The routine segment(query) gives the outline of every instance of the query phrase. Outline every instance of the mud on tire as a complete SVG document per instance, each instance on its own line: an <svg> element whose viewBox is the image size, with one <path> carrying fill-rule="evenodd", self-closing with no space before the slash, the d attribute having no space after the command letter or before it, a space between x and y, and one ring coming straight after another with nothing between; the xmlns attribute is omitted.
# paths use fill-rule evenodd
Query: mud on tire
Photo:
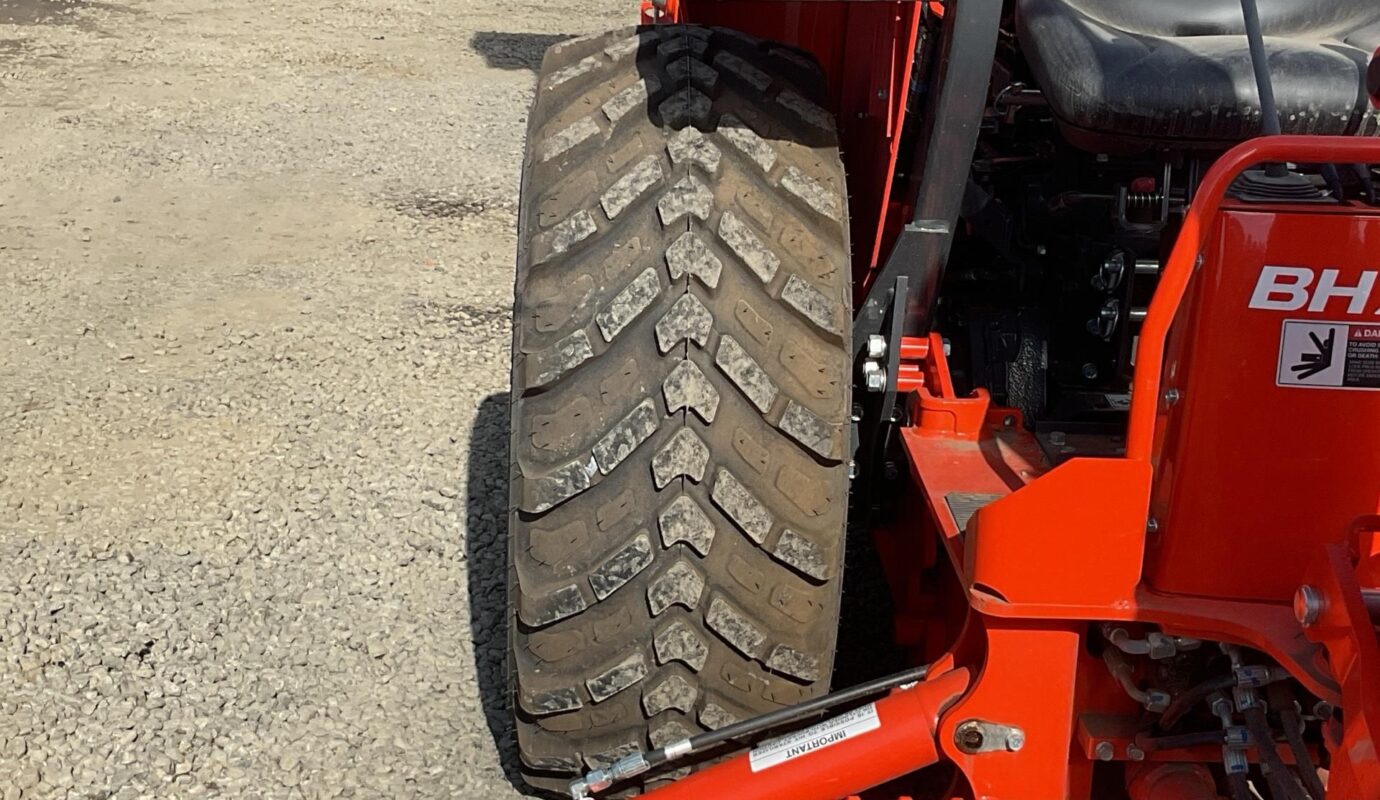
<svg viewBox="0 0 1380 800"><path fill-rule="evenodd" d="M510 615L517 731L526 779L536 787L560 790L575 772L818 694L828 688L836 636L847 492L850 325L846 194L833 119L825 109L824 81L814 61L796 50L722 29L662 25L570 41L552 48L543 63L529 129L521 203L513 369Z"/></svg>

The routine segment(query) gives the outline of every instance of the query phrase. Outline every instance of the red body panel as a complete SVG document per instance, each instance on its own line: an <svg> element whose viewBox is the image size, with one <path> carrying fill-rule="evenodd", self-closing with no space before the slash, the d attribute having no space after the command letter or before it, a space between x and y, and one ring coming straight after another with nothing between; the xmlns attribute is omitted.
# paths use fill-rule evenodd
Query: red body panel
<svg viewBox="0 0 1380 800"><path fill-rule="evenodd" d="M1362 594L1380 585L1380 548L1367 532L1380 524L1372 512L1380 486L1375 455L1378 393L1275 387L1282 318L1248 309L1263 263L1329 263L1337 287L1359 282L1376 248L1380 217L1353 207L1330 211L1218 208L1232 179L1245 167L1266 161L1380 162L1380 142L1280 136L1246 143L1224 156L1205 177L1161 280L1139 346L1126 458L1071 460L1044 474L1025 457L1034 440L997 409L974 415L971 404L987 405L985 395L959 399L930 379L917 392L913 426L902 432L913 474L937 523L919 529L939 531L977 614L989 618L981 686L1003 674L1010 687L1035 674L1061 695L1067 690L1055 675L1077 674L1078 693L1070 712L1078 719L1079 743L1062 759L960 762L973 789L988 797L1021 797L1017 782L1026 776L1048 796L1089 797L1092 746L1109 742L1115 760L1123 760L1140 710L1106 685L1106 669L1031 648L1019 657L1000 644L1013 620L1024 620L1021 631L1055 635L1071 619L1153 622L1172 634L1246 644L1272 655L1314 693L1341 705L1347 725L1329 743L1336 797L1380 797L1373 735L1380 717L1380 646ZM1006 718L1028 719L1027 736L1067 740L1067 714L1051 711L1026 717L1029 708L1046 701L1009 688L1002 694ZM1288 598L1305 580L1324 595L1325 621L1307 630L1294 619ZM1311 502L1313 493L1334 506L1321 514L1316 508L1292 528L1262 522L1290 501ZM981 493L994 498L960 528L949 502L954 493ZM1172 516L1156 534L1147 534L1152 493ZM1150 581L1140 579L1146 539L1162 537L1150 562ZM944 374L942 348L931 345L923 372ZM1265 379L1245 374L1265 358ZM1181 387L1178 402L1164 402L1165 389ZM1168 594L1165 587L1190 586L1194 593ZM1366 302L1362 319L1374 319L1375 303ZM1237 520L1249 508L1251 526ZM1166 546L1181 552L1161 558ZM1227 554L1212 562L1202 554Z"/></svg>
<svg viewBox="0 0 1380 800"><path fill-rule="evenodd" d="M1352 370L1366 367L1356 357L1380 357L1380 212L1365 208L1269 210L1238 206L1223 211L1170 338L1164 384L1181 398L1168 415L1156 461L1157 480L1151 507L1159 531L1151 538L1146 578L1152 588L1169 593L1289 602L1310 560L1326 544L1340 542L1353 520L1380 508L1380 361L1373 361L1373 391L1322 387L1317 379L1340 374L1350 350ZM1282 367L1287 382L1297 380L1297 357L1281 365L1281 332L1286 320L1302 321L1290 324L1292 350L1305 332L1325 331L1317 322L1348 322L1353 336L1370 335L1369 342L1333 343L1333 366L1294 385L1277 385ZM1272 265L1314 273L1307 286L1292 286L1294 271L1277 279L1290 287L1259 298L1279 309L1250 308L1263 269ZM1324 302L1318 287L1326 270L1336 270L1336 289L1374 284L1365 301L1337 295Z"/></svg>

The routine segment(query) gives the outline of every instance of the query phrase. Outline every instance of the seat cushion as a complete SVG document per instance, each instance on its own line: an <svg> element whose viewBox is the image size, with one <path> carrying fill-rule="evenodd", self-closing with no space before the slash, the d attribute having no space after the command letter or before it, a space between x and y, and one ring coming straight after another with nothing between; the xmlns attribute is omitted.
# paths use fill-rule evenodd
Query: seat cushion
<svg viewBox="0 0 1380 800"><path fill-rule="evenodd" d="M1018 0L1018 34L1032 69L1057 119L1080 132L1152 140L1186 140L1204 144L1230 143L1262 134L1262 117L1239 0L1158 0L1154 3L1123 0ZM1380 42L1380 2L1369 0L1262 0L1260 8L1270 69L1284 132L1300 134L1380 134L1380 115L1372 109L1365 89L1367 65Z"/></svg>

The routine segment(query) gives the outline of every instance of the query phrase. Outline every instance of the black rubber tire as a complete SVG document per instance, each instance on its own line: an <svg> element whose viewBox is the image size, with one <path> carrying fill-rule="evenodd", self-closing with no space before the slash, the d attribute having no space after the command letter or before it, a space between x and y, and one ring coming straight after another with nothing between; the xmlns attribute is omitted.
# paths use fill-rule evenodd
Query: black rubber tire
<svg viewBox="0 0 1380 800"><path fill-rule="evenodd" d="M510 622L517 732L526 780L536 788L562 790L573 774L623 755L817 695L828 688L837 629L848 484L850 285L844 176L819 67L799 51L723 29L661 25L569 41L551 48L543 62L529 128L520 213L513 366Z"/></svg>

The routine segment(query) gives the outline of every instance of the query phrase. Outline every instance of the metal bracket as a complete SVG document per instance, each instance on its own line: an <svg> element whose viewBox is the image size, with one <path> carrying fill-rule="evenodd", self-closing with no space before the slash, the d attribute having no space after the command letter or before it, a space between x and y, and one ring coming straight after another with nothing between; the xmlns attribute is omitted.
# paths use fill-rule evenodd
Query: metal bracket
<svg viewBox="0 0 1380 800"><path fill-rule="evenodd" d="M959 724L954 732L955 745L960 751L969 754L978 754L992 752L1016 752L1022 749L1025 743L1025 733L1021 728L1014 726L977 719L970 719Z"/></svg>
<svg viewBox="0 0 1380 800"><path fill-rule="evenodd" d="M861 351L869 334L878 333L888 306L885 295L897 277L910 277L910 289L916 296L908 300L904 334L923 335L930 333L933 309L960 215L982 121L986 110L1004 3L1000 0L961 0L948 4L939 43L937 74L926 107L916 120L923 128L909 172L912 185L898 196L913 196L914 215L899 235L862 304L858 308L854 328L854 346Z"/></svg>
<svg viewBox="0 0 1380 800"><path fill-rule="evenodd" d="M907 276L901 275L896 277L889 294L889 312L883 320L884 324L882 336L885 341L885 367L870 357L871 353L864 350L860 368L863 374L865 389L868 377L879 378L880 399L865 404L861 420L857 424L860 434L855 440L858 451L853 458L866 478L867 494L857 507L866 517L872 514L882 489L876 478L884 472L883 465L891 439L897 426L897 383L909 285Z"/></svg>

